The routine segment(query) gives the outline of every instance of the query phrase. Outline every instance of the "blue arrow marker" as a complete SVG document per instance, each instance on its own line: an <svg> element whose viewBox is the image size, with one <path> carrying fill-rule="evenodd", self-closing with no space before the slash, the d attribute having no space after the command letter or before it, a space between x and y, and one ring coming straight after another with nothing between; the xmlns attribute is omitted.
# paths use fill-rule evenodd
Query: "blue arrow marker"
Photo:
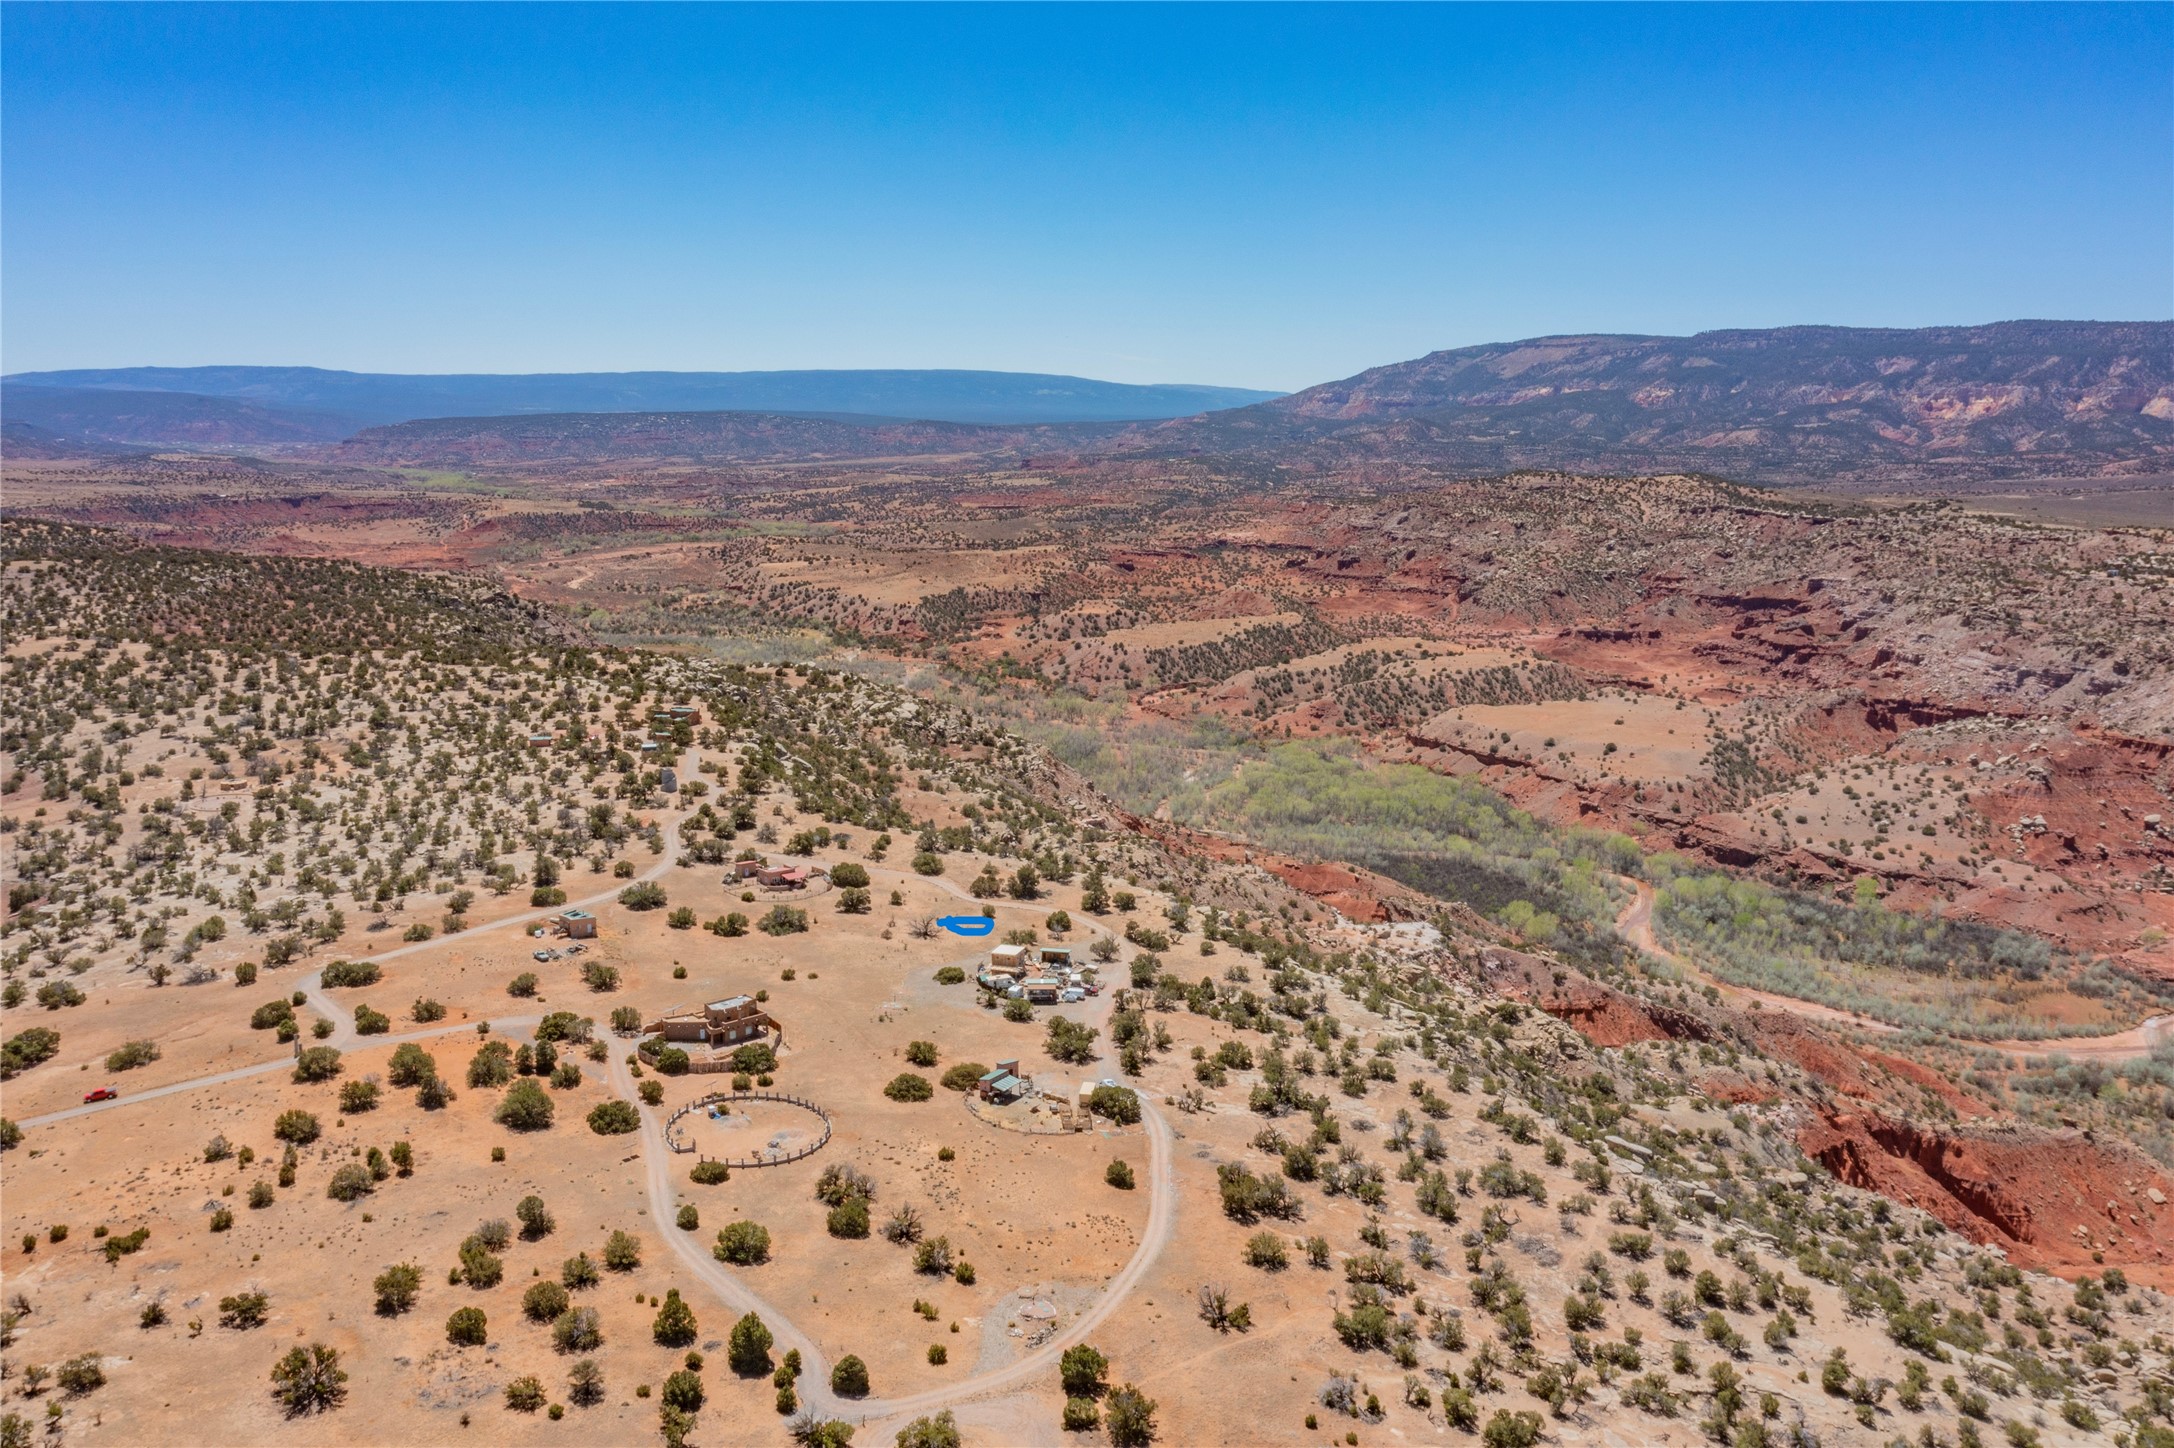
<svg viewBox="0 0 2174 1448"><path fill-rule="evenodd" d="M953 933L961 936L976 937L990 935L995 927L994 920L979 916L952 916L939 919L937 923Z"/></svg>

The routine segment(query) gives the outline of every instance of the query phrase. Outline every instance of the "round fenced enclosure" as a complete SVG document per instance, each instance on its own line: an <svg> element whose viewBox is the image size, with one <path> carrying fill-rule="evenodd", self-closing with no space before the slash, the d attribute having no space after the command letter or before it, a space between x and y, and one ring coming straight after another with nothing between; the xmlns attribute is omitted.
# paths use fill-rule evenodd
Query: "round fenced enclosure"
<svg viewBox="0 0 2174 1448"><path fill-rule="evenodd" d="M667 1145L676 1153L699 1153L704 1161L717 1160L732 1169L748 1169L785 1164L810 1157L827 1145L833 1125L826 1109L804 1098L775 1091L712 1092L675 1110L664 1125Z"/></svg>

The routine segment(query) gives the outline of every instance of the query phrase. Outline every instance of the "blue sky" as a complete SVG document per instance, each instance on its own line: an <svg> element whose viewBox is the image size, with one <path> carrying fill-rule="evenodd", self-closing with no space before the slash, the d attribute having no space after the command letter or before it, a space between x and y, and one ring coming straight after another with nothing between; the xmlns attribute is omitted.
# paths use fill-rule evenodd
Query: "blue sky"
<svg viewBox="0 0 2174 1448"><path fill-rule="evenodd" d="M1121 380L1296 387L1444 347L1570 330L1672 332L1807 322L1907 326L2029 317L2132 319L2174 316L2174 6L943 7L93 6L8 3L0 12L0 367L284 363L395 371L946 366L1069 372Z"/></svg>

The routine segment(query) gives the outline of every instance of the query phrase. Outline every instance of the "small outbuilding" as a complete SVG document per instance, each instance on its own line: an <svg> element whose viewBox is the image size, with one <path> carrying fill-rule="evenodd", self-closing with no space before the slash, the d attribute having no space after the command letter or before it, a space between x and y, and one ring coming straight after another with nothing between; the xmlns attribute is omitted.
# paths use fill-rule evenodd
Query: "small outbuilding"
<svg viewBox="0 0 2174 1448"><path fill-rule="evenodd" d="M983 1074L977 1081L977 1093L982 1099L999 1104L1006 1104L1026 1094L1031 1088L1031 1078L1022 1075L1019 1070L1019 1060L1014 1059L998 1062L993 1069Z"/></svg>

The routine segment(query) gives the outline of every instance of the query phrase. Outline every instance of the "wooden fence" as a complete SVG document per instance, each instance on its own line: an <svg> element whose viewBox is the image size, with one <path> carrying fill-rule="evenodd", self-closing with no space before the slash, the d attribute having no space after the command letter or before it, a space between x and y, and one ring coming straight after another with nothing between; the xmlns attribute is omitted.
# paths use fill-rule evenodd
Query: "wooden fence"
<svg viewBox="0 0 2174 1448"><path fill-rule="evenodd" d="M826 1145L832 1133L832 1121L826 1109L811 1101L786 1093L767 1091L710 1093L675 1110L665 1123L664 1134L668 1148L677 1153L691 1153L697 1148L678 1133L680 1118L699 1110L705 1110L714 1105L753 1101L785 1103L816 1114L822 1123L822 1134L813 1142L784 1153L773 1152L759 1157L726 1160L722 1163L729 1168L750 1169L791 1163L815 1154Z"/></svg>

